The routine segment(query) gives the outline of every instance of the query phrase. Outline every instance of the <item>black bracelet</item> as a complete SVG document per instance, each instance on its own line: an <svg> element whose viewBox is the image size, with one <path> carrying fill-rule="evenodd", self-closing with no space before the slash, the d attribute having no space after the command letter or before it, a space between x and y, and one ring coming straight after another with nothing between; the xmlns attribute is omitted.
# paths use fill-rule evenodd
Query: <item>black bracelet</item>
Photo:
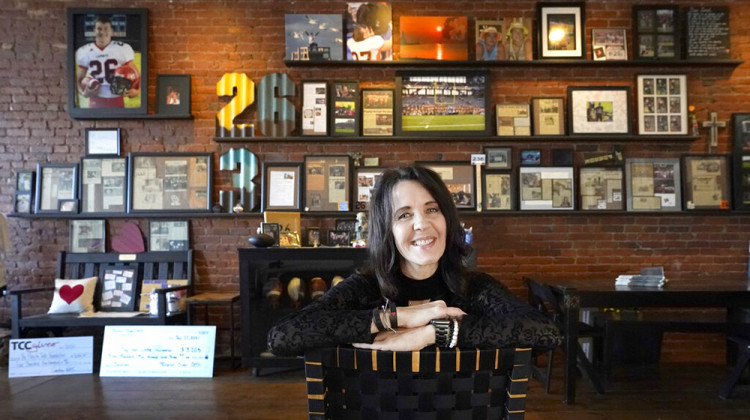
<svg viewBox="0 0 750 420"><path fill-rule="evenodd" d="M435 319L430 321L430 325L431 323L435 329L435 344L439 347L448 347L451 342L452 336L452 330L453 322L449 319Z"/></svg>
<svg viewBox="0 0 750 420"><path fill-rule="evenodd" d="M382 321L380 313L380 308L374 308L373 311L373 316L372 314L373 321L378 331L385 331L386 329Z"/></svg>
<svg viewBox="0 0 750 420"><path fill-rule="evenodd" d="M392 328L397 328L398 326L397 315L397 307L394 301L387 301L387 308L389 316L390 324Z"/></svg>

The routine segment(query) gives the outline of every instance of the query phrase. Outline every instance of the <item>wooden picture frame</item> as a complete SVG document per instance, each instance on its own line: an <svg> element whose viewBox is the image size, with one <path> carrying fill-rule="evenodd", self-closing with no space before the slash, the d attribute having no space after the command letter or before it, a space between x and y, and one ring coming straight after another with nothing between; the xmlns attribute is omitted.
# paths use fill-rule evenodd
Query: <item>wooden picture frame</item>
<svg viewBox="0 0 750 420"><path fill-rule="evenodd" d="M728 210L732 209L729 168L729 160L728 155L708 154L689 154L682 156L683 179L683 203L685 211L702 210Z"/></svg>
<svg viewBox="0 0 750 420"><path fill-rule="evenodd" d="M638 122L640 135L687 135L689 127L688 118L687 89L686 75L637 75Z"/></svg>
<svg viewBox="0 0 750 420"><path fill-rule="evenodd" d="M512 148L508 147L486 147L484 150L486 157L486 169L509 169L513 167L513 163Z"/></svg>
<svg viewBox="0 0 750 420"><path fill-rule="evenodd" d="M490 90L488 72L480 71L404 71L396 74L395 133L400 136L427 137L486 136L491 135L489 104Z"/></svg>
<svg viewBox="0 0 750 420"><path fill-rule="evenodd" d="M537 22L539 22L539 34L538 55L539 59L554 58L586 58L584 38L585 12L585 2L574 2L570 3L537 3Z"/></svg>
<svg viewBox="0 0 750 420"><path fill-rule="evenodd" d="M71 117L79 119L130 117L147 116L148 68L148 9L114 8L69 8L67 12L67 63L68 111ZM112 58L110 54L104 63L97 52L102 50L95 45L97 25L105 30L100 33L100 42L106 44L119 58Z"/></svg>
<svg viewBox="0 0 750 420"><path fill-rule="evenodd" d="M360 167L354 167L355 190L354 195L354 211L369 211L372 192L376 184L385 168L379 167Z"/></svg>
<svg viewBox="0 0 750 420"><path fill-rule="evenodd" d="M13 213L22 214L31 214L34 210L33 204L34 202L35 178L36 173L33 171L17 171L15 185L14 194Z"/></svg>
<svg viewBox="0 0 750 420"><path fill-rule="evenodd" d="M568 86L568 111L570 135L586 135L590 134L601 135L627 135L631 134L630 121L630 87L626 86Z"/></svg>
<svg viewBox="0 0 750 420"><path fill-rule="evenodd" d="M78 172L79 168L78 164L37 164L35 203L35 213L59 213L59 200L66 200L77 199L78 193Z"/></svg>
<svg viewBox="0 0 750 420"><path fill-rule="evenodd" d="M305 182L304 195L304 210L311 212L321 211L338 212L351 210L351 190L350 186L351 162L349 155L331 155L317 156L309 155L304 158L304 178Z"/></svg>
<svg viewBox="0 0 750 420"><path fill-rule="evenodd" d="M278 211L300 211L301 207L301 193L303 182L302 162L264 162L262 165L262 190L261 211L271 210Z"/></svg>
<svg viewBox="0 0 750 420"><path fill-rule="evenodd" d="M327 136L329 133L329 124L328 107L329 97L328 82L321 80L306 80L301 83L302 100L301 105L300 131L302 136Z"/></svg>
<svg viewBox="0 0 750 420"><path fill-rule="evenodd" d="M128 212L133 213L164 212L210 212L212 203L212 183L213 153L130 153L128 171L130 179L128 186Z"/></svg>
<svg viewBox="0 0 750 420"><path fill-rule="evenodd" d="M69 251L75 253L104 253L106 241L106 227L104 219L90 220L71 220L69 226Z"/></svg>
<svg viewBox="0 0 750 420"><path fill-rule="evenodd" d="M121 149L121 128L85 128L85 157L119 157Z"/></svg>
<svg viewBox="0 0 750 420"><path fill-rule="evenodd" d="M633 55L636 60L655 60L664 59L673 60L681 58L681 46L680 11L679 6L664 5L658 6L635 5L632 13L633 29Z"/></svg>
<svg viewBox="0 0 750 420"><path fill-rule="evenodd" d="M520 210L553 210L557 211L574 210L575 206L575 188L573 167L519 167L519 190Z"/></svg>
<svg viewBox="0 0 750 420"><path fill-rule="evenodd" d="M128 158L92 158L84 157L81 161L80 191L81 203L80 212L84 214L125 213L127 209L127 189L128 179L127 174Z"/></svg>
<svg viewBox="0 0 750 420"><path fill-rule="evenodd" d="M497 136L531 136L531 110L529 104L496 104L495 108L496 124L496 130Z"/></svg>
<svg viewBox="0 0 750 420"><path fill-rule="evenodd" d="M625 209L624 170L622 166L601 167L593 166L588 167L581 167L578 174L580 195L579 196L579 209L585 211L620 211Z"/></svg>
<svg viewBox="0 0 750 420"><path fill-rule="evenodd" d="M191 76L188 74L159 74L157 78L156 112L158 115L180 117L191 117Z"/></svg>
<svg viewBox="0 0 750 420"><path fill-rule="evenodd" d="M104 267L101 276L101 288L100 311L126 311L130 312L135 311L136 300L139 296L137 286L139 282L138 277L139 274L136 265L122 264Z"/></svg>
<svg viewBox="0 0 750 420"><path fill-rule="evenodd" d="M738 210L750 210L750 113L734 113L732 116L732 161L734 209Z"/></svg>
<svg viewBox="0 0 750 420"><path fill-rule="evenodd" d="M459 211L464 210L475 210L477 205L476 192L476 178L474 166L469 162L461 161L420 161L415 164L426 167L438 173L450 192L454 203Z"/></svg>
<svg viewBox="0 0 750 420"><path fill-rule="evenodd" d="M189 222L186 220L149 220L149 251L186 251L190 249L189 230Z"/></svg>
<svg viewBox="0 0 750 420"><path fill-rule="evenodd" d="M331 85L331 111L330 132L331 136L357 136L360 131L359 86L359 81L334 81Z"/></svg>
<svg viewBox="0 0 750 420"><path fill-rule="evenodd" d="M665 212L680 211L682 207L680 162L678 158L632 158L626 160L625 165L627 200L627 210L637 212Z"/></svg>
<svg viewBox="0 0 750 420"><path fill-rule="evenodd" d="M626 29L602 28L595 28L591 30L592 44L592 58L596 61L607 61L628 60L627 35Z"/></svg>
<svg viewBox="0 0 750 420"><path fill-rule="evenodd" d="M560 97L533 97L531 101L533 132L533 136L563 136L566 134L565 125L565 117L564 98Z"/></svg>
<svg viewBox="0 0 750 420"><path fill-rule="evenodd" d="M393 136L394 130L394 89L362 89L361 126L362 124L362 136Z"/></svg>
<svg viewBox="0 0 750 420"><path fill-rule="evenodd" d="M516 172L509 170L486 170L482 172L482 205L483 211L494 212L513 211L517 209L516 184L517 186Z"/></svg>

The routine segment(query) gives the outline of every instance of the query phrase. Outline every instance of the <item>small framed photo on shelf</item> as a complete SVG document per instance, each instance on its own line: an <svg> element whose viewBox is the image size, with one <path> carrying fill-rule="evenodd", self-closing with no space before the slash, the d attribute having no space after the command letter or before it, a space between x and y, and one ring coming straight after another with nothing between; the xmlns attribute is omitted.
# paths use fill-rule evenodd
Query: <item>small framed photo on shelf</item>
<svg viewBox="0 0 750 420"><path fill-rule="evenodd" d="M512 168L512 149L509 147L489 147L485 148L486 162L486 169L508 169Z"/></svg>
<svg viewBox="0 0 750 420"><path fill-rule="evenodd" d="M394 132L394 111L393 107L394 101L394 89L362 89L362 136L392 136Z"/></svg>
<svg viewBox="0 0 750 420"><path fill-rule="evenodd" d="M734 208L738 210L750 210L750 113L734 113L732 116L732 140L733 144L732 148L733 166L732 170L733 176Z"/></svg>
<svg viewBox="0 0 750 420"><path fill-rule="evenodd" d="M537 97L531 99L533 128L533 135L538 136L560 136L565 135L564 99L560 97Z"/></svg>
<svg viewBox="0 0 750 420"><path fill-rule="evenodd" d="M156 113L160 115L180 117L189 117L191 114L191 76L178 74L163 74L157 76L157 86Z"/></svg>
<svg viewBox="0 0 750 420"><path fill-rule="evenodd" d="M131 153L129 159L129 172L131 181L128 185L129 191L129 212L167 211L172 212L201 211L210 212L211 206L212 168L213 164L212 153Z"/></svg>
<svg viewBox="0 0 750 420"><path fill-rule="evenodd" d="M516 180L516 176L514 172L509 170L486 170L482 172L482 184L483 198L482 202L484 211L509 211L516 210L516 194L515 190Z"/></svg>
<svg viewBox="0 0 750 420"><path fill-rule="evenodd" d="M596 210L602 211L607 210L624 210L625 206L624 193L624 182L623 169L621 166L609 167L595 167L582 167L579 171L580 209L585 211Z"/></svg>
<svg viewBox="0 0 750 420"><path fill-rule="evenodd" d="M108 129L110 128L85 128L85 156L90 157L116 157L120 155L121 139L121 130L118 128Z"/></svg>
<svg viewBox="0 0 750 420"><path fill-rule="evenodd" d="M498 136L531 136L531 117L529 104L496 104L496 128Z"/></svg>
<svg viewBox="0 0 750 420"><path fill-rule="evenodd" d="M329 155L325 156L306 156L304 162L305 194L304 211L331 211L335 212L346 211L351 211L351 190L349 182L351 171L350 157L346 155Z"/></svg>
<svg viewBox="0 0 750 420"><path fill-rule="evenodd" d="M728 210L732 209L731 200L728 155L717 155L703 154L701 155L686 155L682 156L683 180L683 197L685 210Z"/></svg>
<svg viewBox="0 0 750 420"><path fill-rule="evenodd" d="M184 251L190 249L189 238L189 226L188 221L173 221L151 220L149 223L149 251Z"/></svg>
<svg viewBox="0 0 750 420"><path fill-rule="evenodd" d="M320 237L320 227L310 227L306 229L306 238L307 242L306 245L310 247L316 247L321 244Z"/></svg>
<svg viewBox="0 0 750 420"><path fill-rule="evenodd" d="M633 21L634 29L633 33L634 47L634 54L636 59L679 59L681 48L680 15L678 6L648 6L638 5L633 7Z"/></svg>
<svg viewBox="0 0 750 420"><path fill-rule="evenodd" d="M351 246L351 237L352 233L347 230L328 230L327 243L328 246L344 247Z"/></svg>
<svg viewBox="0 0 750 420"><path fill-rule="evenodd" d="M264 162L262 173L262 192L261 211L270 210L285 211L300 211L301 207L302 163L294 162Z"/></svg>
<svg viewBox="0 0 750 420"><path fill-rule="evenodd" d="M343 50L342 43L343 23L342 14L285 14L285 59L291 61L343 61Z"/></svg>
<svg viewBox="0 0 750 420"><path fill-rule="evenodd" d="M640 135L688 135L688 115L686 75L637 75L638 122Z"/></svg>
<svg viewBox="0 0 750 420"><path fill-rule="evenodd" d="M84 157L81 161L81 206L80 211L85 214L100 213L126 212L127 182L127 158L90 158Z"/></svg>
<svg viewBox="0 0 750 420"><path fill-rule="evenodd" d="M522 149L520 152L520 166L541 166L541 150L537 149Z"/></svg>
<svg viewBox="0 0 750 420"><path fill-rule="evenodd" d="M467 16L454 15L452 16L401 16L399 24L401 42L400 47L400 60L440 60L459 61L468 60L468 20ZM404 40L411 40L407 44Z"/></svg>
<svg viewBox="0 0 750 420"><path fill-rule="evenodd" d="M585 12L583 2L575 2L573 3L556 3L552 4L538 3L537 23L539 21L539 58L585 58L584 31Z"/></svg>
<svg viewBox="0 0 750 420"><path fill-rule="evenodd" d="M13 213L28 214L32 213L32 207L34 191L35 171L18 171L16 174L16 179L14 195L14 202Z"/></svg>
<svg viewBox="0 0 750 420"><path fill-rule="evenodd" d="M69 235L70 242L69 246L70 252L77 253L105 253L105 241L106 235L105 220L101 219L99 220L71 220Z"/></svg>
<svg viewBox="0 0 750 420"><path fill-rule="evenodd" d="M346 60L353 61L393 61L393 36L392 11L390 2L348 2L344 20L346 33L344 40L346 48ZM368 28L358 23L358 15L360 20L372 20Z"/></svg>
<svg viewBox="0 0 750 420"><path fill-rule="evenodd" d="M274 240L273 246L279 246L280 232L280 224L272 222L261 222L261 233L269 236L273 238Z"/></svg>
<svg viewBox="0 0 750 420"><path fill-rule="evenodd" d="M520 210L573 210L575 193L572 167L520 167Z"/></svg>
<svg viewBox="0 0 750 420"><path fill-rule="evenodd" d="M594 61L624 60L628 60L626 29L620 29L594 28L592 31L592 56Z"/></svg>
<svg viewBox="0 0 750 420"><path fill-rule="evenodd" d="M138 278L137 265L116 265L104 267L102 275L101 288L100 311L134 311L135 309Z"/></svg>
<svg viewBox="0 0 750 420"><path fill-rule="evenodd" d="M476 207L476 179L474 167L468 162L459 161L451 162L437 162L423 161L421 162L416 162L417 164L431 169L439 174L446 185L458 210L474 210Z"/></svg>
<svg viewBox="0 0 750 420"><path fill-rule="evenodd" d="M61 213L65 213L76 214L79 212L78 203L78 199L67 199L65 200L58 200L58 211Z"/></svg>
<svg viewBox="0 0 750 420"><path fill-rule="evenodd" d="M59 200L69 200L77 198L78 175L78 164L37 164L37 181L35 199L35 213L55 213L59 212Z"/></svg>
<svg viewBox="0 0 750 420"><path fill-rule="evenodd" d="M476 42L475 61L484 61L507 60L504 41L505 37L505 21L501 19L497 20L482 20L478 19L475 23L475 38Z"/></svg>
<svg viewBox="0 0 750 420"><path fill-rule="evenodd" d="M303 81L301 85L302 87L302 106L301 131L303 136L324 136L328 135L328 84L324 81Z"/></svg>
<svg viewBox="0 0 750 420"><path fill-rule="evenodd" d="M680 161L676 158L632 158L626 160L625 168L628 211L663 212L680 211L682 202L681 196L680 173Z"/></svg>
<svg viewBox="0 0 750 420"><path fill-rule="evenodd" d="M352 233L356 232L356 226L357 220L352 218L353 219L335 219L335 230L343 231L347 231Z"/></svg>
<svg viewBox="0 0 750 420"><path fill-rule="evenodd" d="M626 86L568 86L568 109L570 131L570 135L593 134L630 134L630 112L629 108L630 94L630 87Z"/></svg>
<svg viewBox="0 0 750 420"><path fill-rule="evenodd" d="M534 55L532 43L533 34L532 27L532 19L529 17L509 16L506 18L507 26L507 32L504 33L506 39L505 50L505 59L512 61L526 61L533 60Z"/></svg>
<svg viewBox="0 0 750 420"><path fill-rule="evenodd" d="M356 136L359 132L360 113L359 106L359 82L355 81L333 81L331 89L332 102L331 125L331 136Z"/></svg>
<svg viewBox="0 0 750 420"><path fill-rule="evenodd" d="M380 167L355 167L355 173L356 185L354 211L369 211L372 192L384 169Z"/></svg>

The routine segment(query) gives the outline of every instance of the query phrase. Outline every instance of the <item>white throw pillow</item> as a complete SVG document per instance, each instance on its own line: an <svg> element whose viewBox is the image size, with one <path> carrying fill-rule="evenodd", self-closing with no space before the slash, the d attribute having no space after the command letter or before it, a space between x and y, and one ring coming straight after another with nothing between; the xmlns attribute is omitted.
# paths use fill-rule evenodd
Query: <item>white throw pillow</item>
<svg viewBox="0 0 750 420"><path fill-rule="evenodd" d="M94 312L93 300L98 278L95 277L80 279L56 279L54 295L48 314L75 313L90 312Z"/></svg>

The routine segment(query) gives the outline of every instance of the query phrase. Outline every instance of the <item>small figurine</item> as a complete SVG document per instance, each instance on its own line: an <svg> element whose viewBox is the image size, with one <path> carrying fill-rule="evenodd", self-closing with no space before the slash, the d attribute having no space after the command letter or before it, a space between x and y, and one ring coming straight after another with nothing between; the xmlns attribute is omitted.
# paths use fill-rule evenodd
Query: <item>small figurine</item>
<svg viewBox="0 0 750 420"><path fill-rule="evenodd" d="M244 211L244 207L241 202L236 203L232 209L234 213L241 213Z"/></svg>
<svg viewBox="0 0 750 420"><path fill-rule="evenodd" d="M364 212L359 212L356 216L356 223L355 227L356 237L356 241L362 245L362 246L366 245L367 238L368 234L368 225L367 214Z"/></svg>

